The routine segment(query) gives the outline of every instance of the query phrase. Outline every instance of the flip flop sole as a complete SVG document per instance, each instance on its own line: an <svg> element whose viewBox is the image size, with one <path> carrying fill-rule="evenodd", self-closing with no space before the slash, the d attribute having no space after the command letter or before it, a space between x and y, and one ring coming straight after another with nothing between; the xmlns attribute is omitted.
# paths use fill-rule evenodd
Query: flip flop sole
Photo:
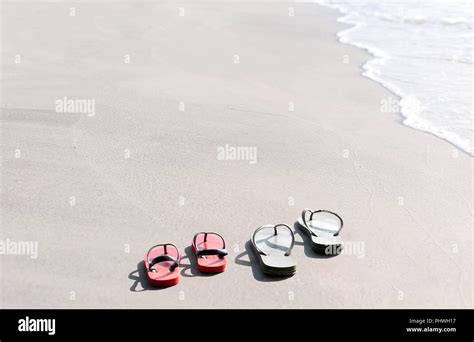
<svg viewBox="0 0 474 342"><path fill-rule="evenodd" d="M198 263L198 269L200 272L212 274L225 272L224 271L226 270L226 265L212 266L207 266L199 265Z"/></svg>
<svg viewBox="0 0 474 342"><path fill-rule="evenodd" d="M264 274L271 276L284 277L288 277L293 276L296 272L296 264L294 267L284 268L278 268L269 266L265 264L261 256L256 247L252 242L251 244L252 248L255 253L261 269Z"/></svg>
<svg viewBox="0 0 474 342"><path fill-rule="evenodd" d="M309 229L302 223L302 219L300 217L297 222L301 230L306 233L310 240L312 249L319 254L330 255L336 255L340 254L343 248L342 242L339 236L334 236L329 238L327 237L316 237L316 240L319 240L319 242L315 242L313 239L313 235L310 229Z"/></svg>
<svg viewBox="0 0 474 342"><path fill-rule="evenodd" d="M206 259L197 257L197 267L200 272L213 274L216 273L221 273L225 271L226 269L226 259L221 259L217 256L206 256ZM192 246L193 251L196 256L197 256L197 252L194 246Z"/></svg>
<svg viewBox="0 0 474 342"><path fill-rule="evenodd" d="M227 263L225 257L221 258L216 255L207 255L202 257L198 257L196 247L193 242L192 247L193 252L197 258L197 267L200 272L212 274L225 272ZM216 235L212 233L208 233L206 242L204 239L204 233L198 233L195 241L199 249L218 249L222 248L223 241L221 237Z"/></svg>
<svg viewBox="0 0 474 342"><path fill-rule="evenodd" d="M163 280L151 278L147 275L147 279L149 284L155 287L164 288L173 286L178 284L179 282L179 277L172 278L167 280Z"/></svg>
<svg viewBox="0 0 474 342"><path fill-rule="evenodd" d="M149 264L147 259L147 255L145 255L144 260L144 265L146 273L148 283L152 286L161 288L173 286L178 284L180 279L179 274L179 268L177 268L172 271L169 270L169 268L173 263L169 261L165 261L154 265L155 272L149 271ZM164 254L164 248L161 246L154 249L148 256L151 259ZM178 254L175 250L171 249L169 253L172 257L178 258Z"/></svg>

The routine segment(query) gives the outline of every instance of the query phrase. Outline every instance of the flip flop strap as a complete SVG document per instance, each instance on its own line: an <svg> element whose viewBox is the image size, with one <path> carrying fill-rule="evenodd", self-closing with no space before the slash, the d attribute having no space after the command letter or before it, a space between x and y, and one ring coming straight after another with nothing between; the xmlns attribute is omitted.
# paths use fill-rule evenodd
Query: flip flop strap
<svg viewBox="0 0 474 342"><path fill-rule="evenodd" d="M308 225L306 221L306 217L308 212L312 214L310 216L310 220L311 222L311 218L314 213L311 209L306 208L302 211L301 218L302 216L302 220L306 228L308 228Z"/></svg>
<svg viewBox="0 0 474 342"><path fill-rule="evenodd" d="M158 244L151 247L148 251L146 257L149 263L149 268L151 271L151 267L157 263L163 261L176 261L174 262L178 264L175 267L174 263L170 268L170 271L173 271L179 264L180 254L178 249L175 245L170 243L165 243L167 244ZM162 245L164 248L164 255L160 255L164 256L174 259L172 260L164 260L158 261L153 263L153 261L160 257L160 256L156 257L152 260L150 261L149 255L151 251L157 247L161 247ZM174 258L166 254L168 254L167 247L169 246L173 247L176 250L177 254L177 258Z"/></svg>
<svg viewBox="0 0 474 342"><path fill-rule="evenodd" d="M288 225L284 224L278 224L276 225L272 225L270 226L266 225L262 226L255 230L255 231L252 236L252 242L260 254L265 255L266 257L267 254L258 248L258 247L255 241L255 237L257 233L261 230L265 228L273 227L275 236L278 234L277 227L283 227L287 228L290 232L292 239L291 245L285 254L285 256L289 256L290 255L295 244L295 239L294 234L292 230Z"/></svg>
<svg viewBox="0 0 474 342"><path fill-rule="evenodd" d="M219 234L214 232L200 232L196 234L195 235L193 239L193 245L196 251L198 256L205 255L219 255L219 258L223 258L223 257L228 254L225 248L225 241L223 237ZM208 241L207 240L207 236L210 235L215 235L219 237L222 241L223 245L222 249L202 249L200 250L197 245L197 238L200 234L204 234L204 242ZM210 251L211 252L206 252L206 251Z"/></svg>
<svg viewBox="0 0 474 342"><path fill-rule="evenodd" d="M308 212L311 213L309 219L309 223L312 219L314 214L324 212L329 213L334 215L339 219L341 224L339 230L333 236L337 236L342 229L343 225L343 220L337 213L327 210L323 209L312 211L314 210L308 209L304 209L301 216L303 221L304 225L308 228L312 235L317 236L317 235L313 233L313 232L309 227L306 221L306 217Z"/></svg>
<svg viewBox="0 0 474 342"><path fill-rule="evenodd" d="M168 246L170 246L174 248L177 252L177 256L179 260L180 256L180 254L178 249L175 245L170 243L165 243L167 244L158 244L153 246L148 250L146 258L149 260L149 255L151 251L157 247L159 247L163 246L164 248L164 254L168 254L167 249Z"/></svg>
<svg viewBox="0 0 474 342"><path fill-rule="evenodd" d="M179 266L179 263L177 259L168 255L162 255L155 257L153 260L149 261L149 270L152 270L152 268L155 264L166 261L173 261L173 263L169 268L170 272L173 272L175 268Z"/></svg>
<svg viewBox="0 0 474 342"><path fill-rule="evenodd" d="M204 249L202 250L198 250L197 253L198 256L213 255L218 255L220 259L224 258L228 253L227 250L223 249Z"/></svg>

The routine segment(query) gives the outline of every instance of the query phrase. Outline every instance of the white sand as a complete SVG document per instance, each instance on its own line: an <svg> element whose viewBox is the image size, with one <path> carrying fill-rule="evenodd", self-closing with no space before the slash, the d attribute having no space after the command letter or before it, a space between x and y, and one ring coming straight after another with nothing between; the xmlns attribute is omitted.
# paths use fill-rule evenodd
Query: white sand
<svg viewBox="0 0 474 342"><path fill-rule="evenodd" d="M381 113L381 102L394 96L374 82L361 76L361 66L370 56L357 48L337 43L335 33L344 27L335 21L337 13L314 4L261 3L184 3L185 15L180 17L177 3L139 3L133 4L3 3L2 144L1 240L38 242L38 259L23 255L1 255L1 308L457 308L472 307L472 202L472 158L441 139L403 126L397 113ZM332 209L344 217L343 239L364 242L364 255L342 255L328 259L317 257L299 234L294 252L298 265L298 274L287 280L266 279L249 261L247 241L254 229L263 224L284 222L293 225L303 207ZM136 267L152 244L171 241L179 246L185 257L195 231L214 230L225 236L229 251L227 272L211 277L201 276L184 257L180 285L163 290L144 290ZM95 99L96 115L55 113L55 101L65 96L72 99ZM226 145L257 148L257 162L218 160L217 149ZM288 16L288 7L295 7L295 17ZM69 16L69 7L76 7L76 16ZM15 64L15 55L21 55L21 63ZM294 102L294 111L289 111L288 102ZM234 64L234 55L239 55L239 64ZM182 100L186 111L178 110ZM130 64L123 63L129 53Z"/></svg>

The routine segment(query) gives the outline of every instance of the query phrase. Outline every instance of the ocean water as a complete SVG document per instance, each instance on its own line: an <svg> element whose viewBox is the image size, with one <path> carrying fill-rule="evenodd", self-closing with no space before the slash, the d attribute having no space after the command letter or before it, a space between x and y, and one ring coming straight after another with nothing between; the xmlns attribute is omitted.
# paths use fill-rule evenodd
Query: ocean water
<svg viewBox="0 0 474 342"><path fill-rule="evenodd" d="M443 1L439 0L411 1L370 1L364 0L354 1L348 0L344 1L324 0L318 4L338 9L342 14L338 21L354 25L350 28L337 34L341 42L351 44L369 51L374 57L363 66L364 71L363 75L379 82L400 97L395 106L404 118L404 125L431 133L452 143L474 157L474 121L473 100L474 60L473 49L474 39L473 22L474 1Z"/></svg>

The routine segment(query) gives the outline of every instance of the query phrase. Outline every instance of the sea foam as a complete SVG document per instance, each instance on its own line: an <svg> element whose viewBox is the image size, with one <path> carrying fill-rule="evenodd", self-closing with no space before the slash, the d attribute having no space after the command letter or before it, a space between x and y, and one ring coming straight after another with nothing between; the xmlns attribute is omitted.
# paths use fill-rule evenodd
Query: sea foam
<svg viewBox="0 0 474 342"><path fill-rule="evenodd" d="M473 27L473 2L441 1L407 1L403 2L359 1L337 1L327 0L317 2L324 6L338 9L344 15L337 20L353 26L338 33L339 40L366 50L375 57L363 65L363 75L380 83L400 97L400 112L404 118L403 125L431 133L450 142L474 157L474 128L473 93L474 62L473 47L474 38Z"/></svg>

